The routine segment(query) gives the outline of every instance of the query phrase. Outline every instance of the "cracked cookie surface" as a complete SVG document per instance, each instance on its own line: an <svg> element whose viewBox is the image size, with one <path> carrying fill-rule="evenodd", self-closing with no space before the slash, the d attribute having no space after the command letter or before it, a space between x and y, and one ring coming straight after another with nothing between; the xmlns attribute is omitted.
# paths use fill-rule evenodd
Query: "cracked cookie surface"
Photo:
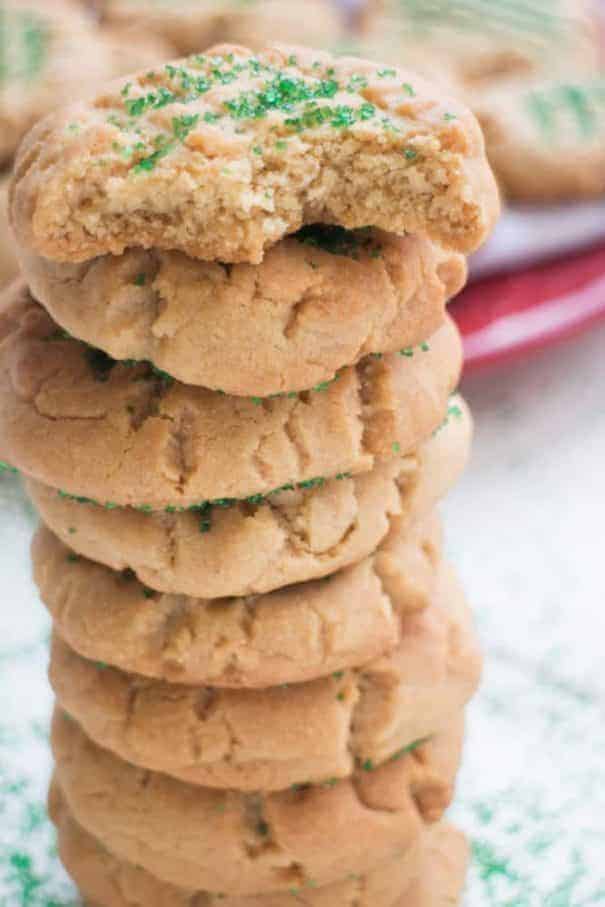
<svg viewBox="0 0 605 907"><path fill-rule="evenodd" d="M276 46L256 55L241 47L225 45L210 49L206 55L175 62L112 84L90 103L72 105L35 127L20 148L12 190L12 219L20 245L53 260L78 262L109 253L120 254L130 246L176 250L203 260L259 263L270 246L309 223L336 224L349 229L371 226L397 233L424 234L447 248L469 253L484 241L498 215L499 202L495 182L487 162L481 130L469 110L413 74L353 58L337 57L296 47Z"/></svg>
<svg viewBox="0 0 605 907"><path fill-rule="evenodd" d="M161 774L135 768L90 742L74 722L57 710L53 721L52 740L56 764L56 778L74 818L115 854L153 873L158 879L188 888L249 895L331 884L353 873L364 873L390 857L416 846L424 823L439 821L451 800L455 775L459 764L463 732L459 717L444 734L374 771L360 771L354 777L330 787L311 786L265 795L231 792L191 786Z"/></svg>
<svg viewBox="0 0 605 907"><path fill-rule="evenodd" d="M163 592L210 598L252 595L326 576L370 556L391 530L403 530L428 514L461 474L468 458L472 425L468 410L459 396L451 399L449 420L425 443L411 455L394 459L365 474L328 481L313 488L282 492L253 505L245 502L213 509L211 513L148 513L135 510L104 507L67 498L51 488L29 479L26 483L28 491L45 524L73 551L118 571L130 568L147 587Z"/></svg>
<svg viewBox="0 0 605 907"><path fill-rule="evenodd" d="M39 529L32 546L34 577L54 621L55 631L81 656L136 674L183 684L203 684L231 688L257 688L312 680L361 665L395 649L400 641L402 618L429 606L435 591L441 556L441 524L435 513L418 524L390 534L374 554L357 564L322 579L280 589L266 595L226 599L208 599L153 593L129 571L117 572L75 555L46 528Z"/></svg>
<svg viewBox="0 0 605 907"><path fill-rule="evenodd" d="M467 277L464 256L444 252L422 237L399 237L373 230L345 231L340 228L314 226L271 247L260 265L228 265L197 261L177 252L129 250L121 256L106 256L81 264L60 264L22 250L21 263L32 294L70 334L104 350L116 359L149 360L181 382L222 390L228 394L265 396L308 389L333 379L338 370L372 354L404 351L407 356L442 325L445 302L461 289Z"/></svg>
<svg viewBox="0 0 605 907"><path fill-rule="evenodd" d="M461 370L462 352L459 334L450 318L428 341L428 349L410 358L397 354L365 358L355 367L341 370L339 377L325 388L296 395L261 399L235 397L171 381L147 364L120 363L64 335L24 287L15 284L6 291L0 310L0 457L38 480L69 493L111 503L156 509L198 506L210 500L250 499L286 486L309 483L341 474L364 472L417 446L440 425Z"/></svg>
<svg viewBox="0 0 605 907"><path fill-rule="evenodd" d="M447 907L457 905L469 852L463 835L451 826L441 823L425 830L418 842L419 853L412 847L406 857L397 856L363 874L355 874L346 880L327 886L259 896L228 896L199 891L188 891L160 881L146 871L114 856L73 819L58 786L54 783L49 799L50 813L58 832L58 847L61 858L85 899L96 907L217 907L337 907Z"/></svg>
<svg viewBox="0 0 605 907"><path fill-rule="evenodd" d="M375 768L417 747L448 725L452 715L460 713L477 687L481 670L481 659L469 609L453 571L443 567L433 604L422 612L400 617L400 643L394 651L354 670L338 671L329 677L305 683L279 685L262 690L222 690L215 687L186 686L143 678L80 657L56 635L51 648L50 681L59 703L91 739L132 764L196 785L242 791L280 791L298 784L332 784L351 775L361 766Z"/></svg>

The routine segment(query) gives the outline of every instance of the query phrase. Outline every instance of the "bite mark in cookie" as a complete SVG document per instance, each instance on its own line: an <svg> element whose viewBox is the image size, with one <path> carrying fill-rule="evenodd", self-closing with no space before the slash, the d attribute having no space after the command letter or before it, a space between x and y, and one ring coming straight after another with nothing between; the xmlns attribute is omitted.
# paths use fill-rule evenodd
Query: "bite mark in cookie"
<svg viewBox="0 0 605 907"><path fill-rule="evenodd" d="M485 239L497 216L498 200L480 129L470 111L410 73L361 60L278 46L255 55L240 46L217 46L205 54L163 66L112 85L89 104L74 105L34 128L20 150L12 194L12 217L19 243L48 259L77 262L108 253L120 254L130 246L182 251L191 257L217 261L259 263L270 246L309 223L337 224L348 229L372 226L399 234L421 233L449 248L470 253Z"/></svg>

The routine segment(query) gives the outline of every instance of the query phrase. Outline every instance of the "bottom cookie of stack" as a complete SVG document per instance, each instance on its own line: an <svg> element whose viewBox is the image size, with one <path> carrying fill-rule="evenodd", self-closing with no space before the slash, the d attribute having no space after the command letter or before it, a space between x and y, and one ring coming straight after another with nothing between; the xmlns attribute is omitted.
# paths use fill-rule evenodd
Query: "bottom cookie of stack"
<svg viewBox="0 0 605 907"><path fill-rule="evenodd" d="M121 860L134 864L166 883L193 891L203 890L244 897L312 891L372 872L378 866L397 859L407 867L407 877L399 882L399 893L419 875L414 855L426 826L440 821L450 803L461 753L463 726L461 715L442 733L419 748L370 772L359 769L351 778L332 785L302 785L274 794L249 794L198 787L130 765L90 741L75 722L57 710L53 724L53 747L56 763L56 781L76 822Z"/></svg>
<svg viewBox="0 0 605 907"><path fill-rule="evenodd" d="M298 907L404 907L451 907L458 902L464 882L468 853L464 836L450 825L441 823L425 830L407 858L399 856L381 863L373 870L321 888L312 888L255 896L235 896L183 889L155 878L150 872L116 857L76 822L59 787L55 782L51 789L49 804L51 816L57 828L59 853L64 864L90 907Z"/></svg>

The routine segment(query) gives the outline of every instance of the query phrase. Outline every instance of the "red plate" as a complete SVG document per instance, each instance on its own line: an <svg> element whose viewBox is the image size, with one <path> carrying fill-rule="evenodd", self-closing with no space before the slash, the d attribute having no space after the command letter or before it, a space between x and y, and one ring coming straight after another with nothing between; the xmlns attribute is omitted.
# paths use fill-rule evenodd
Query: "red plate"
<svg viewBox="0 0 605 907"><path fill-rule="evenodd" d="M451 304L450 309L463 335L467 368L471 369L512 359L570 337L605 317L605 243L586 251L565 255L564 260L551 262L510 274L483 279L472 284Z"/></svg>

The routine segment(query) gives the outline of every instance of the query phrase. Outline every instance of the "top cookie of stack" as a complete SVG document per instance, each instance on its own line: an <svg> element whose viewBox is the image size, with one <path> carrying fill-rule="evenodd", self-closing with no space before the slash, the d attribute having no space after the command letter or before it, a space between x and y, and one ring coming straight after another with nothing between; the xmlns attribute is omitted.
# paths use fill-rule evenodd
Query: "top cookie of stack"
<svg viewBox="0 0 605 907"><path fill-rule="evenodd" d="M255 55L241 47L224 46L116 83L90 103L77 103L37 125L20 150L11 200L12 218L25 274L36 297L69 332L120 359L147 359L181 381L246 397L307 391L370 353L388 353L412 347L435 331L443 318L443 303L464 283L464 261L458 252L470 252L484 240L498 212L497 192L485 158L482 135L472 115L454 100L438 98L424 81L403 71L296 48L275 47Z"/></svg>

